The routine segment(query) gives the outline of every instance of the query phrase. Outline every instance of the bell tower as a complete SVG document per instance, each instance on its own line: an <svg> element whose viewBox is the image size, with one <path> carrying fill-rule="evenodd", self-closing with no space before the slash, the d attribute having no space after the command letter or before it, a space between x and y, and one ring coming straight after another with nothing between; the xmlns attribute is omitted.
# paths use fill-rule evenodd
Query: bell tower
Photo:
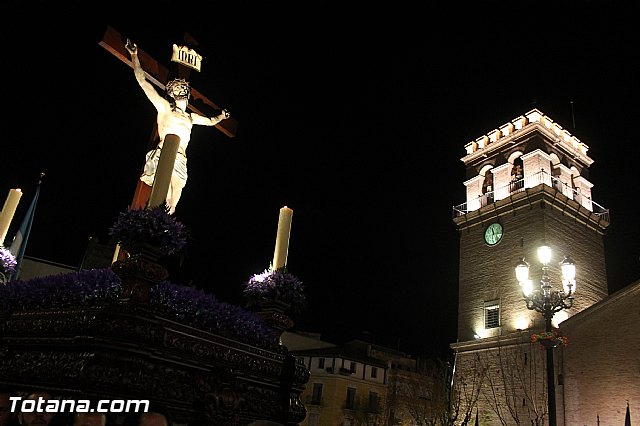
<svg viewBox="0 0 640 426"><path fill-rule="evenodd" d="M549 271L552 282L561 283L560 263L565 255L571 255L578 267L575 303L568 312L558 312L553 320L557 323L603 299L608 293L605 265L603 236L609 224L609 212L592 199L592 184L589 180L589 166L594 162L587 154L589 147L540 111L534 109L467 144L465 156L461 159L466 167L466 201L453 208L453 220L459 232L460 242L458 328L458 342L469 342L491 337L503 336L516 331L543 327L544 321L539 313L527 309L514 273L515 264L522 258L535 259L536 248L545 243L554 251Z"/></svg>
<svg viewBox="0 0 640 426"><path fill-rule="evenodd" d="M454 385L463 397L457 409L466 422L470 422L473 411L482 413L482 424L501 424L497 417L510 413L526 420L546 417L547 392L542 392L545 364L539 350L530 344L530 335L545 330L545 318L538 311L528 309L515 273L515 266L524 258L534 262L538 246L551 247L552 258L545 268L549 282L562 290L561 263L566 254L574 260L577 270L574 302L570 309L557 311L551 320L554 326L608 296L603 238L609 225L609 211L592 199L592 184L589 180L589 168L593 161L587 154L589 147L536 108L467 144L463 161L466 167L466 202L453 207L453 220L460 237L458 323L457 342L450 345L455 354ZM555 400L562 404L563 379L547 368L547 379L554 377ZM530 279L539 283L542 277L531 274Z"/></svg>

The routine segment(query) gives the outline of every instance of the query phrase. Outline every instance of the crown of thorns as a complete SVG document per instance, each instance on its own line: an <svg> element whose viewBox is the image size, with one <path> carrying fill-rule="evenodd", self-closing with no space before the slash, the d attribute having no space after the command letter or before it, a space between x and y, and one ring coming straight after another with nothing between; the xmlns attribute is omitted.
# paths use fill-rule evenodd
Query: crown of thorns
<svg viewBox="0 0 640 426"><path fill-rule="evenodd" d="M188 99L190 95L190 87L188 82L184 79L175 79L167 82L166 89L167 93L173 96L173 88L177 87L181 88L186 94L175 98L178 99Z"/></svg>

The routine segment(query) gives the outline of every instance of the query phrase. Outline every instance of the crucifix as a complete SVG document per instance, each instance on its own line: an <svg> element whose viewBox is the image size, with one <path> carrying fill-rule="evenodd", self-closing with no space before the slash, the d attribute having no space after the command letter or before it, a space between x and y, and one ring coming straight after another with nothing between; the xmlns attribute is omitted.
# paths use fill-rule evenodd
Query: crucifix
<svg viewBox="0 0 640 426"><path fill-rule="evenodd" d="M188 84L184 77L188 77L191 69L199 70L199 57L194 51L174 45L174 58L171 60L177 63L177 75L184 78L169 79L169 70L164 67L112 28L108 26L105 33L99 44L119 59L134 69L134 74L143 90L158 112L158 119L150 143L144 170L137 184L131 207L138 208L152 207L165 202L165 197L171 214L173 213L183 187L186 182L186 148L190 138L191 126L195 124L214 126L230 137L234 137L238 124L229 114ZM153 86L168 92L169 101L158 94ZM185 41L196 42L191 38L185 37ZM192 102L187 101L191 96Z"/></svg>

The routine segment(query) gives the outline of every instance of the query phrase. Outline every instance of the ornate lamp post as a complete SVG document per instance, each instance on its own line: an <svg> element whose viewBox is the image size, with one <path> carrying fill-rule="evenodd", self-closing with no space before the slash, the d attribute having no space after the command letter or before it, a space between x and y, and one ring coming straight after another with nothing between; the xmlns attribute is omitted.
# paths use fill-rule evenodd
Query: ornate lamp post
<svg viewBox="0 0 640 426"><path fill-rule="evenodd" d="M552 254L549 246L540 246L537 251L539 260L542 265L542 275L539 289L534 289L533 284L529 277L529 265L523 258L516 266L516 277L520 283L527 308L541 313L545 320L545 329L546 333L552 333L552 319L555 313L572 307L576 285L575 274L575 262L567 255L561 263L563 290L552 290L548 271L548 267ZM546 349L547 388L549 419L549 426L556 426L556 409L554 365L553 350L560 342L556 340L544 340L540 341Z"/></svg>

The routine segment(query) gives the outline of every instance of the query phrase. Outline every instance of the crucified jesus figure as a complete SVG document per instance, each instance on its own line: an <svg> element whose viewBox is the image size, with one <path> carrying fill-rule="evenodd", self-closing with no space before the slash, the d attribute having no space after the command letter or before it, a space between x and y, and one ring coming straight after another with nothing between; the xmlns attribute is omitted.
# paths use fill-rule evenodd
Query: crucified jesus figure
<svg viewBox="0 0 640 426"><path fill-rule="evenodd" d="M160 140L156 148L147 153L143 172L140 179L149 186L153 186L155 175L164 141L166 136L170 134L178 136L180 140L169 187L166 199L166 203L170 214L173 214L187 180L187 164L186 149L190 140L191 130L194 125L213 126L225 119L230 118L230 113L224 108L218 115L211 117L206 117L193 112L187 112L188 100L190 96L190 84L183 79L174 79L166 84L167 99L159 94L150 82L146 78L137 55L137 45L127 39L126 48L130 54L135 77L142 89L157 111L157 129Z"/></svg>

